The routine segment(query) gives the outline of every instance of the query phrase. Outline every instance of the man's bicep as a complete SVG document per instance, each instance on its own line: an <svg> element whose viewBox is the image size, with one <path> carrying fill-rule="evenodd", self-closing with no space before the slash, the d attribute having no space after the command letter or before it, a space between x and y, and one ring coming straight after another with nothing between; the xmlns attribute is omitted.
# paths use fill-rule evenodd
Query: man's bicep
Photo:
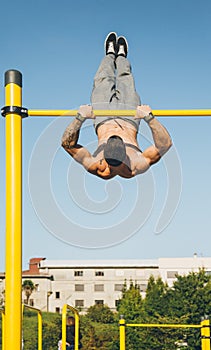
<svg viewBox="0 0 211 350"><path fill-rule="evenodd" d="M150 166L154 164L160 160L161 156L158 150L155 146L151 145L153 146L148 147L142 154L146 160L146 161L149 165Z"/></svg>
<svg viewBox="0 0 211 350"><path fill-rule="evenodd" d="M150 147L146 149L143 153L138 155L138 156L135 160L133 168L134 169L132 172L134 176L146 172L152 164L156 163L160 158L159 152L158 151L155 147L151 146Z"/></svg>
<svg viewBox="0 0 211 350"><path fill-rule="evenodd" d="M90 164L91 163L93 158L89 151L84 147L78 144L68 149L65 150L74 158L75 162L76 161L83 165L83 166L87 168Z"/></svg>

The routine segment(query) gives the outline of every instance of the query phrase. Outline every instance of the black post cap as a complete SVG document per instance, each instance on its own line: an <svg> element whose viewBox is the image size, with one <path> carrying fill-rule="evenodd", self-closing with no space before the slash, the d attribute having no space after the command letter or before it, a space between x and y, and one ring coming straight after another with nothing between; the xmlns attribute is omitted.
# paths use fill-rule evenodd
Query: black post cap
<svg viewBox="0 0 211 350"><path fill-rule="evenodd" d="M19 71L15 70L9 70L5 72L5 86L10 83L13 83L21 87L22 87L22 75Z"/></svg>

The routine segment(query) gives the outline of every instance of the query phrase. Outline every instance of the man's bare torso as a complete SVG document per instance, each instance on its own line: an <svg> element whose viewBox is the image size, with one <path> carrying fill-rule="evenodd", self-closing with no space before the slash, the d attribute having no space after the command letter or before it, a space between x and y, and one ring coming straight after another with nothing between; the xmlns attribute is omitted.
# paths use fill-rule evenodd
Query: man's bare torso
<svg viewBox="0 0 211 350"><path fill-rule="evenodd" d="M137 162L137 157L144 160L141 154L141 151L137 142L137 131L135 127L129 122L119 118L115 119L111 119L107 121L98 127L97 131L98 139L98 147L106 143L109 137L113 135L117 135L121 137L126 145L126 151L127 157L124 163L117 167L112 167L108 165L104 158L104 153L103 149L96 155L95 160L97 167L97 175L103 178L107 179L112 178L117 175L126 178L130 178L134 176L135 165Z"/></svg>
<svg viewBox="0 0 211 350"><path fill-rule="evenodd" d="M100 125L99 126L97 130L98 140L99 145L105 142L107 142L108 138L113 135L117 135L121 137L124 141L124 142L133 144L138 147L137 138L137 131L135 127L131 123L120 118L115 118L117 119L111 119Z"/></svg>

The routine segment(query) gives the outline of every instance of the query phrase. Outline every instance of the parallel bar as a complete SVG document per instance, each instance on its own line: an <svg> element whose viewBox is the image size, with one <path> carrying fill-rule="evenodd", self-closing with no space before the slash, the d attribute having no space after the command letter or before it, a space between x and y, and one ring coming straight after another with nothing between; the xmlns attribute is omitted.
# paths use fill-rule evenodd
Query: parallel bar
<svg viewBox="0 0 211 350"><path fill-rule="evenodd" d="M195 325L181 324L126 324L127 327L141 327L158 328L200 328L203 326L199 325Z"/></svg>
<svg viewBox="0 0 211 350"><path fill-rule="evenodd" d="M189 110L152 110L152 111L155 116L168 117L194 117L194 116L198 117L211 116L211 109L193 109ZM78 111L79 110L29 110L28 113L29 116L47 116L52 117L61 116L65 117L66 116L76 116ZM95 117L96 116L134 116L136 112L135 110L94 110Z"/></svg>
<svg viewBox="0 0 211 350"><path fill-rule="evenodd" d="M24 304L22 304L22 313L24 312L24 308L26 308L31 310L37 312L38 320L38 350L42 350L42 315L41 310L31 306Z"/></svg>
<svg viewBox="0 0 211 350"><path fill-rule="evenodd" d="M78 350L79 348L79 314L77 310L71 306L67 304L66 303L63 307L62 312L62 350L66 350L66 323L67 309L71 310L74 314L75 322L75 329L74 350Z"/></svg>

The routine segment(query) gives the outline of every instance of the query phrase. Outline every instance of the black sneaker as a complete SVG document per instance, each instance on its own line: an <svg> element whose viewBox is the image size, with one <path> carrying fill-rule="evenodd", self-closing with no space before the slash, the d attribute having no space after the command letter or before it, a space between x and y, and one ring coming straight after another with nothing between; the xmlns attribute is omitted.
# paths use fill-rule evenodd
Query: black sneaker
<svg viewBox="0 0 211 350"><path fill-rule="evenodd" d="M112 32L108 34L105 40L104 47L105 47L105 51L106 55L110 54L114 54L115 56L116 52L116 45L117 37L116 33Z"/></svg>
<svg viewBox="0 0 211 350"><path fill-rule="evenodd" d="M125 37L121 36L122 37L119 37L117 41L116 52L116 56L120 56L127 57L128 49L128 45L127 41Z"/></svg>

